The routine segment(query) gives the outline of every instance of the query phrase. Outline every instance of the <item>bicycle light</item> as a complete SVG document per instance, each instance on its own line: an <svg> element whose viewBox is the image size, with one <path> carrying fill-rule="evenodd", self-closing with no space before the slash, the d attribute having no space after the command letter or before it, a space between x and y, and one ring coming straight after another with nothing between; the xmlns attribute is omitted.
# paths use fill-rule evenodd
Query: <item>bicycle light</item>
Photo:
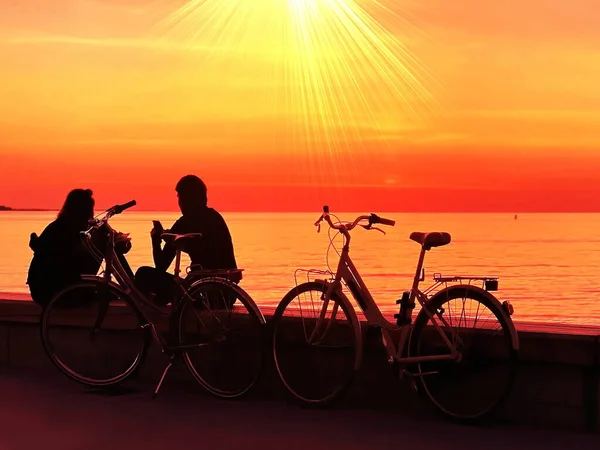
<svg viewBox="0 0 600 450"><path fill-rule="evenodd" d="M489 279L484 282L486 292L487 291L497 291L498 289L498 280L496 279L494 280L490 279Z"/></svg>

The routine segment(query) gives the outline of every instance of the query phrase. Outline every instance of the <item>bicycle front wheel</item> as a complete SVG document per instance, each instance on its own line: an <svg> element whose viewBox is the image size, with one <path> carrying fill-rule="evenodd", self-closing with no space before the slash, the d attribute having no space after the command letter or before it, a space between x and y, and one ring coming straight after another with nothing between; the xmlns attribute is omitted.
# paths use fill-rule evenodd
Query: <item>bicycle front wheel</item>
<svg viewBox="0 0 600 450"><path fill-rule="evenodd" d="M502 305L488 293L473 287L455 287L439 293L428 302L426 307L433 313L433 318L451 343L455 346L460 354L459 360L429 361L418 363L417 385L441 413L459 421L474 422L489 416L499 408L510 392L516 373L517 355L509 323L510 318L502 309ZM450 353L450 349L426 312L422 309L415 322L410 344L410 356L436 356Z"/></svg>
<svg viewBox="0 0 600 450"><path fill-rule="evenodd" d="M89 386L110 386L122 382L134 373L144 356L151 337L148 330L143 329L143 322L127 296L119 290L100 281L84 281L68 287L56 295L43 311L41 319L41 335L44 348L52 362L66 375L76 381Z"/></svg>
<svg viewBox="0 0 600 450"><path fill-rule="evenodd" d="M226 279L211 278L198 280L190 285L188 295L183 297L176 316L179 342L187 366L194 377L205 389L216 396L223 398L233 398L243 395L253 387L262 372L265 356L265 320L262 314L249 295L240 287Z"/></svg>
<svg viewBox="0 0 600 450"><path fill-rule="evenodd" d="M296 287L286 294L278 306L273 318L272 348L277 371L284 386L298 401L307 406L327 406L342 396L351 384L362 360L362 336L358 319L349 302L342 300L335 292L325 305L324 299L327 287L324 283L314 282L307 282Z"/></svg>

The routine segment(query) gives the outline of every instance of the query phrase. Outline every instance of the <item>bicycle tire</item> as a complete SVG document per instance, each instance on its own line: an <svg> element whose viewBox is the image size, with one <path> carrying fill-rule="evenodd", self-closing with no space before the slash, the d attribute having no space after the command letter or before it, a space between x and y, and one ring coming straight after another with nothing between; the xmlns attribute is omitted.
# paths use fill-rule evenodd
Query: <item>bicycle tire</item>
<svg viewBox="0 0 600 450"><path fill-rule="evenodd" d="M181 350L188 369L199 384L210 393L221 398L236 398L245 394L255 385L263 371L266 357L265 337L266 333L266 321L260 310L250 296L239 286L224 278L212 277L195 280L188 289L189 298L184 295L176 313L176 333L179 347L192 346L190 350ZM235 297L233 305L239 302L240 306L237 310L233 307L218 310L227 314L230 322L235 319L240 328L228 330L223 341L218 342L221 336L208 339L217 351L205 350L202 343L190 343L186 331L186 313L194 311L199 319L198 311L204 314L207 323L200 324L203 330L194 335L194 342L198 339L207 340L202 335L218 322L222 323L216 315L217 309L207 308L206 302L209 292L217 292L229 300ZM240 343L237 347L242 348L250 347L250 349L230 358L222 347L218 351L216 348L221 346L226 347L228 342L233 344ZM204 305L199 303L201 293L204 293ZM196 353L201 354L198 363L194 362ZM240 338L236 330L242 330L244 337ZM235 387L224 386L229 380ZM257 359L249 362L244 358L253 358ZM238 370L232 370L232 366L239 366ZM223 365L224 371L216 372ZM206 362L213 357L211 363ZM247 314L242 314L244 309Z"/></svg>
<svg viewBox="0 0 600 450"><path fill-rule="evenodd" d="M272 321L272 348L275 365L280 379L285 389L295 400L304 406L317 408L330 406L344 395L351 385L362 361L362 336L360 323L355 312L347 298L334 293L330 301L337 303L346 317L349 321L350 330L338 329L338 334L344 334L354 341L353 351L344 364L347 368L343 369L340 383L331 390L323 395L308 395L302 384L308 380L309 383L318 379L320 383L324 383L329 372L321 377L315 376L305 376L297 381L292 378L302 376L296 368L289 371L284 368L286 356L295 364L300 362L300 354L303 350L302 346L298 347L296 339L292 339L293 353L283 348L279 349L279 342L286 342L283 333L280 339L279 331L285 329L290 330L296 325L291 321L283 323L284 313L293 300L304 293L313 292L321 296L327 292L327 284L318 282L306 282L290 290L283 298L276 309ZM300 363L303 371L311 366L306 363ZM302 330L306 337L306 331L303 319L301 319L303 323ZM336 361L340 359L338 355L331 351L333 357L338 357ZM308 347L317 347L308 343ZM331 365L334 358L328 361Z"/></svg>
<svg viewBox="0 0 600 450"><path fill-rule="evenodd" d="M150 329L144 327L145 322L128 296L122 290L111 284L107 286L104 281L99 279L79 282L67 287L56 294L42 312L40 330L44 350L54 365L64 374L75 381L88 386L97 387L107 387L121 383L134 374L144 359L152 338ZM95 347L101 350L111 349L114 353L97 361L81 348L86 340L82 339L82 321L95 318L93 314L87 314L97 299L100 312L91 323L90 330L91 332L103 306L120 309L107 310L103 320L103 325L108 318L110 325L106 328L108 339L115 341L113 346L100 344ZM114 364L116 375L104 377L84 375L81 368L86 367L93 371L100 367L107 369ZM119 366L125 370L117 369L118 355L130 350L132 350L131 361ZM139 343L133 342L133 346L123 345L123 328L128 335L139 334ZM94 294L93 302L79 302L83 297L83 293L76 297L73 293L80 288ZM72 344L72 349L60 357L57 351L57 343L62 340L63 344ZM58 324L58 334L52 332L55 316ZM133 309L133 315L124 314L123 306ZM84 313L74 312L75 307L85 308ZM99 332L90 336L90 341L96 341ZM66 335L72 331L74 340L65 339ZM64 359L73 359L73 363L66 363ZM127 333L127 328L131 323L131 332ZM122 303L121 305L111 304L113 301ZM102 302L103 298L108 298L107 303ZM99 293L103 297L96 297Z"/></svg>
<svg viewBox="0 0 600 450"><path fill-rule="evenodd" d="M451 376L452 370L463 363L463 367L468 367L467 356L459 362L442 363L438 362L427 362L417 363L417 374L430 373L416 377L418 391L426 395L430 401L440 413L454 420L465 423L475 423L483 421L493 415L502 405L506 400L515 381L518 361L518 342L514 342L512 333L513 329L510 317L503 309L499 301L495 297L479 288L455 286L444 290L432 297L426 305L430 311L443 311L450 310L449 302L459 299L463 300L463 308L467 299L472 300L488 309L493 317L498 320L503 336L486 341L484 336L478 336L476 345L482 346L480 353L491 359L491 347L483 348L486 343L495 342L494 355L500 351L499 361L504 361L506 373L502 382L493 384L495 392L489 401L484 400L490 396L490 392L472 395L475 389L476 384L470 383L464 387L470 396L463 396L458 406L450 407L447 401L441 400L446 393L433 393L436 383L433 376L437 374L430 371L435 364L441 365L445 364L452 369L445 372L438 372L437 375L445 374ZM425 330L430 317L422 310L415 321L410 341L410 356L425 356L421 351L421 344L427 341ZM486 402L485 406L478 408L473 412L468 413L462 410L468 405L479 401ZM458 383L451 383L447 391L448 395L459 395ZM459 326L463 320L467 322L467 313L460 312L464 319L459 318ZM466 338L461 338L460 347L466 349ZM441 338L435 330L431 330L431 335ZM475 363L473 367L481 369L484 365ZM501 371L493 370L493 375L499 375ZM461 377L457 380L465 384L465 378ZM437 377L438 382L443 383L444 378ZM471 316L474 309L470 308ZM448 346L443 347L449 352ZM438 324L444 325L437 319ZM478 323L476 318L474 324Z"/></svg>

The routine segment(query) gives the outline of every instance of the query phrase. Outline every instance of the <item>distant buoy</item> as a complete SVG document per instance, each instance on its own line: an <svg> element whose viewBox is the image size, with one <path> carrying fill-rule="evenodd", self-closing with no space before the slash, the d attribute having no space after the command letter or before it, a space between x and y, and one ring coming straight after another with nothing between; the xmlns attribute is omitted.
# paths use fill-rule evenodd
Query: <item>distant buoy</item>
<svg viewBox="0 0 600 450"><path fill-rule="evenodd" d="M517 220L518 217L516 213L514 216L514 220Z"/></svg>

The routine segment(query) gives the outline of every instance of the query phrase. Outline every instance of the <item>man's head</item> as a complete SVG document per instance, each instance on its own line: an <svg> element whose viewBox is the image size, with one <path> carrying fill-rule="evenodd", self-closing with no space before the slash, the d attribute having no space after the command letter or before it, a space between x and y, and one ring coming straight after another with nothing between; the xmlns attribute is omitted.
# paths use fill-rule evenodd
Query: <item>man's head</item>
<svg viewBox="0 0 600 450"><path fill-rule="evenodd" d="M204 207L207 205L207 188L203 181L198 177L194 175L186 175L180 179L175 188L178 195L178 201L182 214L187 214Z"/></svg>

